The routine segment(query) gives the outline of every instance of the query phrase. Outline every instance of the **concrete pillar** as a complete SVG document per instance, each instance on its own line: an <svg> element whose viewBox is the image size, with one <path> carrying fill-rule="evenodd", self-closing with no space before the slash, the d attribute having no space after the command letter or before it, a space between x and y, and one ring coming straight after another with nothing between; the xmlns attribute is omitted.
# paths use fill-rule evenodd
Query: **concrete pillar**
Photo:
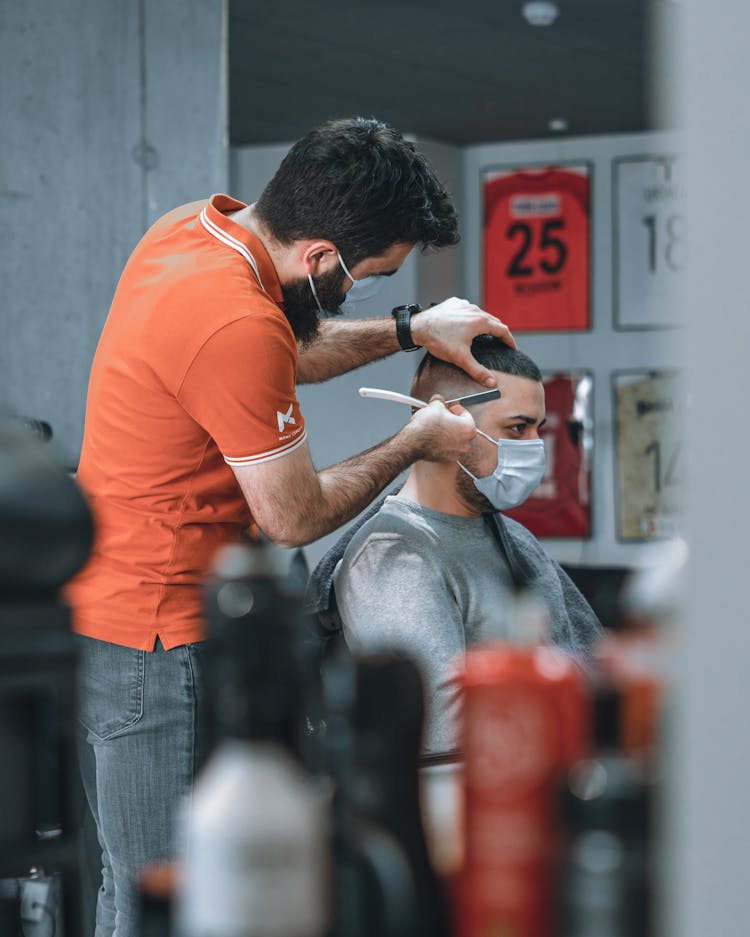
<svg viewBox="0 0 750 937"><path fill-rule="evenodd" d="M53 426L57 448L67 465L76 465L82 434L89 365L123 264L146 227L161 213L183 202L203 197L227 187L226 0L109 0L104 4L79 0L26 0L0 4L0 111L3 115L0 201L0 406L24 416L46 420Z"/></svg>
<svg viewBox="0 0 750 937"><path fill-rule="evenodd" d="M746 412L750 320L747 281L747 182L750 123L746 91L750 77L746 38L750 30L750 6L740 0L719 4L699 0L685 5L687 28L681 51L685 66L682 74L687 133L690 264L687 275L686 303L689 326L685 348L690 395L686 415L688 453L690 570L687 578L678 691L675 701L675 738L666 797L672 823L667 855L673 878L669 936L674 937L745 937L750 911L748 880L748 831L750 827L750 736L747 725L750 632L747 589L750 519L747 480L750 456Z"/></svg>

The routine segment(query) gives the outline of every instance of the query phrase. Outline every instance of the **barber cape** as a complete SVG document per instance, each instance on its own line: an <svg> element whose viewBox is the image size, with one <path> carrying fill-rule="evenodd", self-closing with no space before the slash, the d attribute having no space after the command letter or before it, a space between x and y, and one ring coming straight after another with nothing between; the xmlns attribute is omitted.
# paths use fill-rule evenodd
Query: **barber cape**
<svg viewBox="0 0 750 937"><path fill-rule="evenodd" d="M483 516L508 564L513 583L517 588L528 590L544 602L550 615L551 642L583 660L587 657L602 631L599 621L586 600L562 568L548 555L539 541L522 525L498 512ZM384 495L343 534L339 540L323 557L311 575L308 585L305 602L308 619L317 625L321 640L331 639L342 633L342 623L337 609L333 582L335 570L353 536L362 525L379 511L385 499ZM387 494L397 494L397 489Z"/></svg>

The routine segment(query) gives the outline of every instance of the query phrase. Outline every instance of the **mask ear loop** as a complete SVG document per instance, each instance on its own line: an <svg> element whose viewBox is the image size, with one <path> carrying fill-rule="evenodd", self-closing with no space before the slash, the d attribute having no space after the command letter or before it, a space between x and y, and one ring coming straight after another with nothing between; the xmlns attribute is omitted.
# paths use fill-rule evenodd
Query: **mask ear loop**
<svg viewBox="0 0 750 937"><path fill-rule="evenodd" d="M469 477L475 481L477 480L477 476L474 476L460 461L456 460L458 465Z"/></svg>
<svg viewBox="0 0 750 937"><path fill-rule="evenodd" d="M495 440L485 432L477 428L476 429L476 433L482 436L486 439L492 443L497 447L499 444L499 440ZM473 475L459 460L456 460L460 468L471 478L476 481L478 477Z"/></svg>
<svg viewBox="0 0 750 937"><path fill-rule="evenodd" d="M343 270L347 277L351 280L352 284L354 284L357 282L352 275L348 269L341 256L337 251L338 260Z"/></svg>
<svg viewBox="0 0 750 937"><path fill-rule="evenodd" d="M308 273L307 276L312 293L319 311L321 317L325 317L324 311L319 301L312 277L310 273Z"/></svg>

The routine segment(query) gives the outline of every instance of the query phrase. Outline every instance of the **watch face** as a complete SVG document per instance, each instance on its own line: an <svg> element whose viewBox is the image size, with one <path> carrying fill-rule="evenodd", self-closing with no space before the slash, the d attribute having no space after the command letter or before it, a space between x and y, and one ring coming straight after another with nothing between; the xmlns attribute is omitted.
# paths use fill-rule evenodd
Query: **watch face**
<svg viewBox="0 0 750 937"><path fill-rule="evenodd" d="M421 311L420 305L415 303L409 303L411 304L406 304L395 307L392 311L392 315L395 316L400 312L403 311L407 312L411 315Z"/></svg>

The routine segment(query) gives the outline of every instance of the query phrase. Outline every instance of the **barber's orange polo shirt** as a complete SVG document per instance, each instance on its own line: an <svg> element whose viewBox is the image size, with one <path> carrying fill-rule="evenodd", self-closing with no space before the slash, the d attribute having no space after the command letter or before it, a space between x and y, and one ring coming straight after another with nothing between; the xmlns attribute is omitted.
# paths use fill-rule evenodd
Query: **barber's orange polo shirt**
<svg viewBox="0 0 750 937"><path fill-rule="evenodd" d="M260 463L281 458L305 442L305 430L295 388L298 346L282 308L282 292L274 266L259 239L225 215L246 206L222 194L169 212L150 229L133 252L122 274L95 356L89 386L85 429L78 479L88 497L96 524L95 546L88 564L68 588L76 631L87 636L143 650L153 650L157 635L166 649L205 638L201 588L218 546L236 539L253 520L230 466Z"/></svg>

